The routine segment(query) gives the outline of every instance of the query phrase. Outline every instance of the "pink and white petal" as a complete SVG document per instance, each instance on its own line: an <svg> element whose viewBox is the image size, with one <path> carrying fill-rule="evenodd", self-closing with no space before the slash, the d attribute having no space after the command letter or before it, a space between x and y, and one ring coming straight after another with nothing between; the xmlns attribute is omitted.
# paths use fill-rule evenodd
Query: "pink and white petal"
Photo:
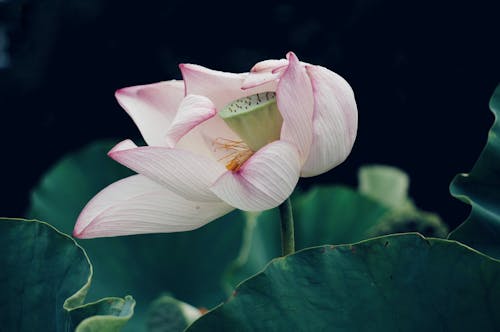
<svg viewBox="0 0 500 332"><path fill-rule="evenodd" d="M166 134L166 140L170 147L174 147L180 139L196 126L212 117L216 114L215 106L209 98L198 95L187 95L182 101L179 107L179 109Z"/></svg>
<svg viewBox="0 0 500 332"><path fill-rule="evenodd" d="M298 181L300 170L299 154L295 146L285 141L275 141L258 150L237 172L226 172L211 186L211 190L221 199L232 206L245 211L260 211L273 208L281 204L284 200L288 198L293 191Z"/></svg>
<svg viewBox="0 0 500 332"><path fill-rule="evenodd" d="M240 74L225 73L211 70L197 65L183 64L181 69L185 78L187 93L194 93L203 94L209 98L215 105L217 110L221 110L225 105L237 99L254 94L269 91L276 91L277 81L266 82L256 87L250 88L246 90L242 90L242 84L248 73ZM238 141L241 140L237 134L233 132L221 118L217 116L213 116L195 127L185 136L179 142L176 147L182 148L207 156L209 153L211 158L220 159L220 154L225 152L217 149L216 140L222 138L222 139Z"/></svg>
<svg viewBox="0 0 500 332"><path fill-rule="evenodd" d="M119 103L134 121L139 129L147 144L151 146L166 146L165 135L168 128L174 117L178 107L184 96L184 85L183 81L166 81L152 84L128 87L116 91L115 96Z"/></svg>
<svg viewBox="0 0 500 332"><path fill-rule="evenodd" d="M241 89L242 84L246 74L240 74L224 72L209 69L198 65L190 64L181 64L180 69L182 73L186 88L185 93L186 95L193 94L205 96L212 100L216 107L219 110L232 101L244 97L245 93Z"/></svg>
<svg viewBox="0 0 500 332"><path fill-rule="evenodd" d="M312 83L314 98L313 135L313 141L308 159L302 169L302 176L306 177L313 176L323 173L333 168L343 162L349 154L352 148L356 136L358 116L356 103L352 89L348 83L339 75L321 66L307 66L306 69Z"/></svg>
<svg viewBox="0 0 500 332"><path fill-rule="evenodd" d="M99 193L88 203L79 216L73 232L74 236L80 238L91 238L115 236L150 233L160 233L186 231L198 228L213 220L230 212L234 208L223 202L197 202L186 200L158 184L141 175L134 175L114 183L104 189Z"/></svg>
<svg viewBox="0 0 500 332"><path fill-rule="evenodd" d="M173 192L189 200L198 201L217 201L218 199L209 189L210 186L225 170L224 166L212 159L202 156L197 155L189 151L178 149L174 149L159 147L143 147L121 150L116 147L110 151L108 155L118 162L164 186Z"/></svg>
<svg viewBox="0 0 500 332"><path fill-rule="evenodd" d="M241 89L245 90L261 86L268 83L275 81L280 77L282 73L262 72L258 72L254 73L249 73L245 78L242 85ZM272 86L270 85L267 91L275 91L277 86L277 81Z"/></svg>
<svg viewBox="0 0 500 332"><path fill-rule="evenodd" d="M253 66L250 71L255 73L260 72L272 72L275 68L285 66L289 65L288 64L288 60L286 59L270 59L268 60L260 61Z"/></svg>
<svg viewBox="0 0 500 332"><path fill-rule="evenodd" d="M281 139L288 141L296 146L300 155L301 165L305 162L308 156L312 140L312 123L314 102L311 83L304 66L300 64L298 59L294 53L290 52L286 55L289 60L289 65L279 81L276 93L277 104L283 118L283 122L281 134Z"/></svg>
<svg viewBox="0 0 500 332"><path fill-rule="evenodd" d="M222 110L224 106L235 100L254 94L267 91L276 91L276 82L265 82L253 88L242 89L244 80L248 75L248 73L230 73L213 70L198 65L190 64L181 64L180 67L186 87L186 95L191 94L202 95L208 97L215 105L218 110Z"/></svg>

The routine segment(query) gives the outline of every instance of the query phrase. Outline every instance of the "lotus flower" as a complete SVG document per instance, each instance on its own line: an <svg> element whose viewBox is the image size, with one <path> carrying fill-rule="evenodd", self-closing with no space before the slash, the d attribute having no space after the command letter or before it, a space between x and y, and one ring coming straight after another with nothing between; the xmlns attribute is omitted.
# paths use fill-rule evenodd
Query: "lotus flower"
<svg viewBox="0 0 500 332"><path fill-rule="evenodd" d="M276 207L290 196L300 177L309 177L323 173L342 163L351 151L357 131L357 109L352 89L342 77L323 67L300 62L294 53L289 52L286 59L264 61L256 64L249 73L238 74L221 72L190 64L180 64L183 81L168 81L120 89L116 93L116 99L135 122L148 146L138 147L130 139L119 143L109 153L110 157L138 173L108 186L95 196L81 212L74 229L74 237L87 238L149 233L186 231L198 228L236 208L247 211L260 211Z"/></svg>

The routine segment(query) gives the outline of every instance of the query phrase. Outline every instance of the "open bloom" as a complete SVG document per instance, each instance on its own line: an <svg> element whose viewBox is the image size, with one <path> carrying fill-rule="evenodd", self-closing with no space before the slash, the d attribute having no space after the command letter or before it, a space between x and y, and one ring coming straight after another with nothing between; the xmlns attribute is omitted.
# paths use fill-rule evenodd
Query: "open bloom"
<svg viewBox="0 0 500 332"><path fill-rule="evenodd" d="M248 211L259 211L276 207L289 197L301 176L308 177L323 173L343 162L351 151L357 131L357 109L352 89L343 78L323 67L300 62L291 51L285 59L264 61L256 64L249 73L238 74L215 71L196 65L180 64L183 81L169 81L121 89L116 92L117 100L135 122L148 146L138 147L129 139L119 143L109 153L109 157L139 173L114 183L104 189L89 202L79 216L73 232L76 237L87 238L146 233L186 231L197 228L237 208Z"/></svg>

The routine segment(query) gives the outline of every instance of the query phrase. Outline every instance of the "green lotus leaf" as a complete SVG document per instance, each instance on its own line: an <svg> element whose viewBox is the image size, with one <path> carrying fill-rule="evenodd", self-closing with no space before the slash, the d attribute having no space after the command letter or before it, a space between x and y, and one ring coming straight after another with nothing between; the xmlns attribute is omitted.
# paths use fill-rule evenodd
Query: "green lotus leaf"
<svg viewBox="0 0 500 332"><path fill-rule="evenodd" d="M465 243L495 258L500 258L500 146L500 124L499 120L500 110L500 84L496 89L490 101L490 108L494 115L495 119L494 123L488 135L488 141L479 158L469 174L460 174L455 177L450 186L450 191L453 196L471 205L472 209L470 214L466 221L450 234L449 238Z"/></svg>
<svg viewBox="0 0 500 332"><path fill-rule="evenodd" d="M264 270L239 285L227 302L204 315L188 328L186 332L223 331L435 331L498 331L500 327L500 263L495 260L457 242L448 240L425 238L417 234L410 233L380 237L349 245L330 245L306 249L288 256L274 259Z"/></svg>
<svg viewBox="0 0 500 332"><path fill-rule="evenodd" d="M2 252L0 263L2 274L0 281L0 288L2 295L0 302L0 327L2 331L75 331L79 332L94 331L110 332L119 331L132 316L135 302L130 296L123 298L105 298L93 303L84 304L85 297L90 287L93 274L93 270L86 253L73 239L46 223L34 220L14 219L1 218L0 223L0 245Z"/></svg>

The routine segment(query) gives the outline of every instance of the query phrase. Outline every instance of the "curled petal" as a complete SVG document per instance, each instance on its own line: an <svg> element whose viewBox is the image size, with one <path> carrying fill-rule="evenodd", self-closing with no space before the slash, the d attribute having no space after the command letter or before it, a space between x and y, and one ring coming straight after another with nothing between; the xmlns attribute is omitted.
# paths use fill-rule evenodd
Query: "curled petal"
<svg viewBox="0 0 500 332"><path fill-rule="evenodd" d="M348 156L352 148L356 136L357 126L357 108L353 92L350 86L342 77L331 71L321 66L307 66L306 69L311 81L313 89L314 99L313 132L313 140L308 159L302 169L302 177L314 176L323 173L342 163Z"/></svg>
<svg viewBox="0 0 500 332"><path fill-rule="evenodd" d="M278 59L280 60L275 59L271 59L269 60L265 60L257 63L252 67L251 72L257 73L258 72L271 72L275 69L279 67L286 66L288 65L288 60L286 59Z"/></svg>
<svg viewBox="0 0 500 332"><path fill-rule="evenodd" d="M184 98L179 107L179 109L167 132L166 139L170 147L174 147L180 139L196 126L212 117L217 113L214 105L207 97L196 95L189 95Z"/></svg>
<svg viewBox="0 0 500 332"><path fill-rule="evenodd" d="M294 53L289 52L287 56L289 60L289 65L283 74L278 84L276 95L278 107L283 117L283 124L281 134L281 139L288 141L295 145L299 151L301 163L304 163L308 156L312 139L312 122L314 102L311 83L304 66L300 63Z"/></svg>
<svg viewBox="0 0 500 332"><path fill-rule="evenodd" d="M74 236L80 238L91 238L151 233L175 232L193 230L231 211L232 207L222 202L197 202L186 200L158 184L141 175L134 175L114 183L104 189L99 193L88 203L79 216L73 232Z"/></svg>
<svg viewBox="0 0 500 332"><path fill-rule="evenodd" d="M186 95L192 94L205 96L212 100L217 109L221 109L232 101L244 97L244 93L241 89L245 74L239 74L216 71L198 65L190 64L181 64L180 67L186 86Z"/></svg>
<svg viewBox="0 0 500 332"><path fill-rule="evenodd" d="M249 73L245 78L242 85L241 89L245 90L261 86L265 84L268 84L276 80L281 76L280 72L276 73L268 72L259 72L255 73ZM275 91L277 84L276 82L266 91Z"/></svg>
<svg viewBox="0 0 500 332"><path fill-rule="evenodd" d="M298 181L300 170L300 163L297 149L290 143L283 141L275 141L258 150L237 172L226 172L212 185L211 190L221 199L231 205L239 209L247 211L261 211L276 207L289 197Z"/></svg>
<svg viewBox="0 0 500 332"><path fill-rule="evenodd" d="M153 146L166 146L165 135L168 128L174 117L178 107L184 96L184 83L181 81L166 81L152 84L124 88L116 91L115 96L119 103L134 121L139 129L147 144Z"/></svg>
<svg viewBox="0 0 500 332"><path fill-rule="evenodd" d="M186 88L186 95L191 94L202 95L208 97L215 105L217 110L221 110L226 105L233 101L250 95L266 91L276 91L276 82L268 81L262 83L254 87L249 87L244 90L242 89L245 79L249 73L242 73L238 74L216 71L198 65L190 64L181 64L180 67L184 80Z"/></svg>
<svg viewBox="0 0 500 332"><path fill-rule="evenodd" d="M178 149L174 149L159 147L131 147L129 143L122 142L109 152L109 156L118 162L143 175L162 185L178 195L183 197L188 200L199 201L218 201L219 199L209 190L209 186L223 173L225 172L225 168L214 160L206 157L197 155L189 151Z"/></svg>

